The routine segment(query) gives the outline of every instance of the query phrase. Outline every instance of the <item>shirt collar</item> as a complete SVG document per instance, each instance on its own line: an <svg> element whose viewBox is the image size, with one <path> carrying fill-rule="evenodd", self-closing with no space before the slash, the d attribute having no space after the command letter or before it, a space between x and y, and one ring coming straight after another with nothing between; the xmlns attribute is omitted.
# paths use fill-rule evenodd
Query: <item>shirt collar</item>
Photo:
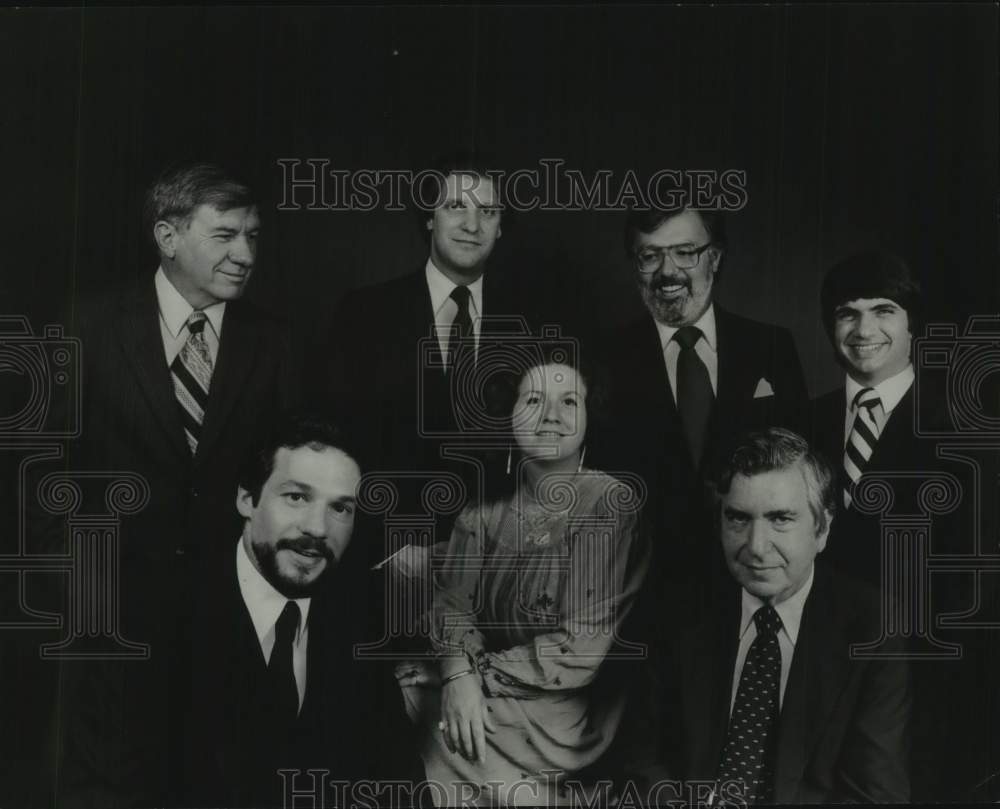
<svg viewBox="0 0 1000 809"><path fill-rule="evenodd" d="M891 413L912 385L914 381L915 376L912 364L908 364L904 369L872 388L880 398L883 410L887 414ZM850 412L855 398L859 392L868 386L863 385L847 375L845 391L848 412Z"/></svg>
<svg viewBox="0 0 1000 809"><path fill-rule="evenodd" d="M185 325L189 316L194 310L167 277L161 265L154 276L154 281L160 314L164 323L172 337L176 339ZM202 310L206 315L213 330L217 336L221 335L222 322L226 303L222 301L211 305Z"/></svg>
<svg viewBox="0 0 1000 809"><path fill-rule="evenodd" d="M792 596L774 607L781 620L783 628L794 647L797 641L804 606L812 586L815 569L813 565L810 569L806 583ZM740 638L742 638L753 621L753 616L760 607L764 606L765 602L742 588L742 611L740 631Z"/></svg>
<svg viewBox="0 0 1000 809"><path fill-rule="evenodd" d="M429 257L425 269L425 276L431 298L432 308L436 316L440 312L441 308L450 298L451 292L457 285L434 265ZM477 280L467 285L471 295L470 300L473 308L470 314L472 318L480 317L482 312L482 295L484 274L480 276Z"/></svg>
<svg viewBox="0 0 1000 809"><path fill-rule="evenodd" d="M241 593L253 623L258 639L262 643L265 635L273 628L285 605L289 599L277 591L261 574L250 559L241 536L237 543L236 556L237 577ZM299 606L301 614L299 634L307 624L311 599L307 598L294 599Z"/></svg>
<svg viewBox="0 0 1000 809"><path fill-rule="evenodd" d="M713 352L717 352L717 338L716 321L714 311L714 304L710 303L705 312L693 325L699 329ZM661 350L665 350L679 328L660 323L654 319L661 341Z"/></svg>

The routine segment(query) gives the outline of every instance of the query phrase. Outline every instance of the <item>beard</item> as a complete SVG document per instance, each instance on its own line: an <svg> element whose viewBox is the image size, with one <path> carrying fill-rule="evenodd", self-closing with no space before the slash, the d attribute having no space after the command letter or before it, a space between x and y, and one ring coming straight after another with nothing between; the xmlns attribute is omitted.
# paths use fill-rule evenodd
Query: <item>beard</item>
<svg viewBox="0 0 1000 809"><path fill-rule="evenodd" d="M691 287L689 281L682 277L671 277L661 275L654 280L640 284L640 291L644 304L655 320L669 326L678 326L683 324L686 309L691 301ZM683 290L680 294L668 299L661 296L660 292L667 287L676 284L682 285Z"/></svg>
<svg viewBox="0 0 1000 809"><path fill-rule="evenodd" d="M292 599L308 597L314 593L320 583L332 568L338 563L333 552L324 541L306 537L295 539L281 539L274 545L269 544L253 545L253 550L263 576L282 595ZM278 552L283 550L312 552L319 554L326 562L319 574L311 578L293 576L278 565Z"/></svg>

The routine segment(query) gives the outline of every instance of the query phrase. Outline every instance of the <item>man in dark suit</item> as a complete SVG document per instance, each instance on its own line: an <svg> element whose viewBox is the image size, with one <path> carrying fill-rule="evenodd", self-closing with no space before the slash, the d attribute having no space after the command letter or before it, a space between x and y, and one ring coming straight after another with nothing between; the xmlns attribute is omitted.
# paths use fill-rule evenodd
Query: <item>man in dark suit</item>
<svg viewBox="0 0 1000 809"><path fill-rule="evenodd" d="M601 443L597 463L606 470L638 473L647 485L647 515L660 561L648 581L657 583L674 572L689 576L688 559L702 573L714 548L707 519L709 496L705 487L728 443L743 430L773 424L794 424L807 400L803 375L791 335L787 330L737 316L714 304L714 289L726 255L725 223L721 212L677 209L630 212L625 229L625 246L647 314L604 340L605 363L612 374L611 426Z"/></svg>
<svg viewBox="0 0 1000 809"><path fill-rule="evenodd" d="M280 425L255 453L242 475L235 504L245 520L243 532L222 563L206 574L198 602L184 751L188 765L183 806L286 806L296 800L318 806L344 805L331 782L369 782L372 795L382 792L381 805L390 805L389 780L405 781L414 789L424 776L396 679L378 662L354 660L353 649L358 629L352 613L358 609L365 574L360 555L350 552L360 471L339 430L323 420L297 418ZM306 773L308 767L324 771L318 777Z"/></svg>
<svg viewBox="0 0 1000 809"><path fill-rule="evenodd" d="M910 345L922 322L923 306L919 284L902 258L882 250L869 250L846 257L827 272L821 290L822 315L837 361L845 370L845 385L814 400L811 409L813 443L838 470L837 515L826 552L826 561L878 587L909 594L908 611L916 616L921 607L928 614L913 625L914 652L940 654L941 648L929 648L925 632L939 642L962 644L961 655L923 660L915 668L914 797L920 801L963 800L989 767L987 719L983 707L991 698L983 692L984 654L993 641L966 629L957 631L938 625L939 616L976 610L972 573L926 573L926 559L932 555L973 553L973 526L978 517L969 467L937 456L938 440L920 435L917 428L916 375ZM921 483L944 472L959 482L959 504L950 514L933 517L928 545L920 546L920 537L887 522L893 536L888 543L883 538L883 514L863 512L855 498L862 476L888 475L892 493L891 515L921 515L926 507L919 494ZM923 423L934 425L945 418L945 391L924 390L920 403ZM954 738L963 738L964 744L956 747Z"/></svg>
<svg viewBox="0 0 1000 809"><path fill-rule="evenodd" d="M913 390L915 374L911 359L911 343L922 319L920 287L901 258L883 251L867 251L850 256L830 269L824 279L821 292L822 317L837 361L845 370L845 385L816 399L811 405L812 441L838 471L838 515L827 558L874 584L881 584L880 517L861 513L853 499L853 489L863 474L884 471L931 471L935 449L930 441L920 439L915 428Z"/></svg>
<svg viewBox="0 0 1000 809"><path fill-rule="evenodd" d="M347 293L333 319L333 330L324 345L329 364L327 396L333 412L349 423L360 425L374 469L398 474L401 513L424 514L420 491L431 477L448 472L475 485L475 463L442 458L442 446L456 447L490 433L484 417L484 390L491 374L502 367L506 347L516 343L519 331L559 322L538 295L539 284L519 298L510 280L487 267L503 230L501 189L493 181L494 170L474 153L456 153L422 174L422 182L413 189L420 230L428 239L428 257L414 273ZM438 519L436 541L447 540L450 519ZM412 474L423 476L410 481L403 476ZM396 549L384 548L383 559Z"/></svg>
<svg viewBox="0 0 1000 809"><path fill-rule="evenodd" d="M149 503L136 515L122 518L120 529L120 628L127 641L149 644L149 659L66 662L65 717L61 726L63 757L60 785L62 805L156 803L167 794L176 768L165 749L171 733L177 673L187 671L182 657L192 581L197 570L226 549L240 526L230 506L240 466L250 447L251 436L295 401L297 384L287 333L280 321L240 300L255 266L260 219L252 190L215 165L187 164L167 171L149 188L144 221L159 253L159 269L83 304L74 317L83 352L83 437L71 453L72 467L104 473L137 472L149 486Z"/></svg>
<svg viewBox="0 0 1000 809"><path fill-rule="evenodd" d="M644 716L629 738L637 753L628 770L643 795L664 802L694 788L702 799L733 803L771 803L906 802L910 794L907 751L910 701L909 670L903 660L863 658L852 654L851 645L879 636L880 610L876 593L815 560L826 544L835 509L836 486L830 466L798 434L772 427L744 438L723 466L718 485L721 545L733 582L716 596L712 614L674 630L669 621L651 653L645 701L633 707L633 716Z"/></svg>

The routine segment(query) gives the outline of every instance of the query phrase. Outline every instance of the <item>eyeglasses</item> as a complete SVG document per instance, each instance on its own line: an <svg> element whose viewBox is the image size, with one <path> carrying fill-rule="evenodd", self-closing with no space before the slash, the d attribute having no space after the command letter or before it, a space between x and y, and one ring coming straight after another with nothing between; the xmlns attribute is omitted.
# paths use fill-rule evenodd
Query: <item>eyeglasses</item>
<svg viewBox="0 0 1000 809"><path fill-rule="evenodd" d="M664 265L665 256L669 256L672 264L678 269L692 269L699 263L701 255L713 244L710 242L699 247L686 244L671 246L666 248L650 246L645 247L635 253L635 257L638 270L643 273L651 273L660 270Z"/></svg>

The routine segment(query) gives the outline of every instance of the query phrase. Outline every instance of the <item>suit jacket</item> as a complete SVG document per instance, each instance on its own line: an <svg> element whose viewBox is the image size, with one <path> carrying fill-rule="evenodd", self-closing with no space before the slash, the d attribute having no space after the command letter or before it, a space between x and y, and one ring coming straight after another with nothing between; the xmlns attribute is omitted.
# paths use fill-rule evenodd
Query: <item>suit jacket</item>
<svg viewBox="0 0 1000 809"><path fill-rule="evenodd" d="M843 463L847 407L845 389L841 387L814 400L810 408L812 444L824 454L838 475L838 510L825 553L827 561L843 568L853 575L877 585L881 584L881 516L862 513L853 502L849 508L844 506L842 492L849 481ZM879 438L863 474L908 473L918 475L946 471L960 476L971 494L972 480L964 480L962 466L936 457L937 440L919 437L915 423L914 389L912 385L894 409ZM943 523L937 519L932 538L934 552L971 552L970 532L956 529L961 523L967 530L970 504L967 498L951 517ZM893 510L899 513L919 514L922 510L916 502L916 487L901 482L894 486L895 499Z"/></svg>
<svg viewBox="0 0 1000 809"><path fill-rule="evenodd" d="M99 660L66 667L68 684L63 695L61 805L108 806L159 802L176 777L176 763L167 755L177 713L175 686L188 667L184 655L192 589L198 570L229 547L241 528L235 501L240 468L261 432L296 401L298 383L284 324L240 299L227 303L201 439L193 459L185 440L162 341L153 274L82 303L74 320L81 343L83 383L82 437L70 450L70 468L108 474L135 473L148 485L149 501L139 513L121 517L118 617L123 638L150 645L150 659L143 661ZM104 487L87 485L81 512L105 513Z"/></svg>
<svg viewBox="0 0 1000 809"><path fill-rule="evenodd" d="M95 469L111 472L121 470L140 473L149 484L150 502L134 520L126 518L123 528L123 560L176 566L179 557L202 556L229 546L219 538L236 536L241 524L233 505L239 471L249 451L279 413L298 404L298 382L287 330L282 322L242 300L228 301L199 446L193 459L185 439L160 332L158 307L153 278L149 276L82 304L76 319L83 351L83 436L75 458Z"/></svg>
<svg viewBox="0 0 1000 809"><path fill-rule="evenodd" d="M775 803L788 804L854 802L907 802L910 794L908 751L909 738L910 684L908 665L900 660L851 659L849 645L879 638L879 604L876 594L862 584L826 568L818 560L813 586L805 605L779 718L775 772ZM716 610L700 622L662 639L655 645L647 673L645 696L631 711L633 717L644 714L649 718L631 726L629 744L639 751L629 774L637 775L646 788L660 778L711 782L716 778L728 726L741 613L741 589L734 585L716 601Z"/></svg>
<svg viewBox="0 0 1000 809"><path fill-rule="evenodd" d="M330 572L310 604L305 697L292 733L275 725L268 712L272 697L267 687L267 665L237 581L235 553L206 577L198 598L199 631L194 635L190 689L187 695L183 743L186 766L179 806L281 807L290 788L315 794L315 806L332 806L342 799L330 782L405 781L415 785L423 780L423 770L397 682L384 661L354 660L353 643L364 639L351 614L357 608L363 571L352 568L347 556ZM286 783L277 772L280 767L303 771ZM309 768L327 771L314 780L304 771Z"/></svg>
<svg viewBox="0 0 1000 809"><path fill-rule="evenodd" d="M930 595L919 600L928 604L932 636L939 642L959 644L963 650L960 657L922 660L913 670L914 692L913 777L914 799L923 802L969 800L972 788L996 765L989 752L996 749L996 699L985 671L992 670L994 640L980 632L938 625L941 615L972 611L976 605L972 573L937 573L926 577ZM956 476L962 500L952 513L933 517L929 555L973 553L973 524L978 517L970 467L936 456L937 440L919 436L915 424L914 390L912 386L894 409L877 442L863 474L910 473L912 480L893 480L894 502L891 510L897 514L920 514L923 510L917 497L918 485L930 475L942 472ZM841 388L817 398L811 406L813 444L826 455L838 473L838 508L823 556L826 562L876 586L882 587L882 516L862 513L854 502L845 508L841 492L848 481L843 465L845 419L847 410L845 389ZM987 609L980 619L997 614L995 576L984 576L978 583L985 588L978 599ZM915 580L896 584L905 591L925 575L923 570L907 568ZM920 417L939 421L943 414L932 409Z"/></svg>
<svg viewBox="0 0 1000 809"><path fill-rule="evenodd" d="M710 513L711 494L706 488L729 444L745 430L772 425L797 427L807 402L804 378L791 334L785 329L737 316L715 305L718 358L717 393L707 427L705 451L697 466L690 455L671 388L656 325L648 313L605 339L602 352L611 383L607 427L594 430L593 463L612 474L622 471L640 475L647 487L646 517L653 535L654 552L659 558L647 580L652 587L659 587L665 577L688 576L693 568L701 574L725 572L718 557ZM774 396L755 397L760 380L768 381Z"/></svg>
<svg viewBox="0 0 1000 809"><path fill-rule="evenodd" d="M371 444L381 457L411 458L394 445L394 441L403 440L408 450L421 439L416 430L422 423L439 429L454 426L455 421L444 418L435 408L456 411L439 359L436 367L427 367L438 345L433 330L436 321L423 267L413 273L349 292L339 306L332 329L323 348L329 359L328 393L335 409L366 422L378 414L392 433ZM487 271L483 283L483 307L485 318L481 325L477 366L483 366L484 352L506 342L521 329L518 318L523 318L530 333L543 324L559 324L550 307L528 295L521 297L506 279ZM424 386L425 400L417 400L418 382ZM429 353L420 354L420 342Z"/></svg>
<svg viewBox="0 0 1000 809"><path fill-rule="evenodd" d="M421 490L429 479L441 471L453 473L475 486L476 463L441 458L441 444L481 443L497 440L495 422L484 431L482 417L486 410L482 386L490 370L510 347L525 344L520 317L535 336L540 325L558 324L545 303L529 295L520 298L510 281L489 271L484 275L483 304L486 319L482 321L475 375L442 372L437 341L433 336L434 314L423 267L413 273L348 293L336 312L332 329L324 341L326 390L321 394L340 417L353 426L364 447L367 468L389 473L415 473L425 475L417 481L398 480L401 491L397 513L423 513ZM451 518L439 520L436 541L446 541L450 532ZM380 545L383 558L394 550ZM466 502L461 497L454 502L456 509Z"/></svg>

